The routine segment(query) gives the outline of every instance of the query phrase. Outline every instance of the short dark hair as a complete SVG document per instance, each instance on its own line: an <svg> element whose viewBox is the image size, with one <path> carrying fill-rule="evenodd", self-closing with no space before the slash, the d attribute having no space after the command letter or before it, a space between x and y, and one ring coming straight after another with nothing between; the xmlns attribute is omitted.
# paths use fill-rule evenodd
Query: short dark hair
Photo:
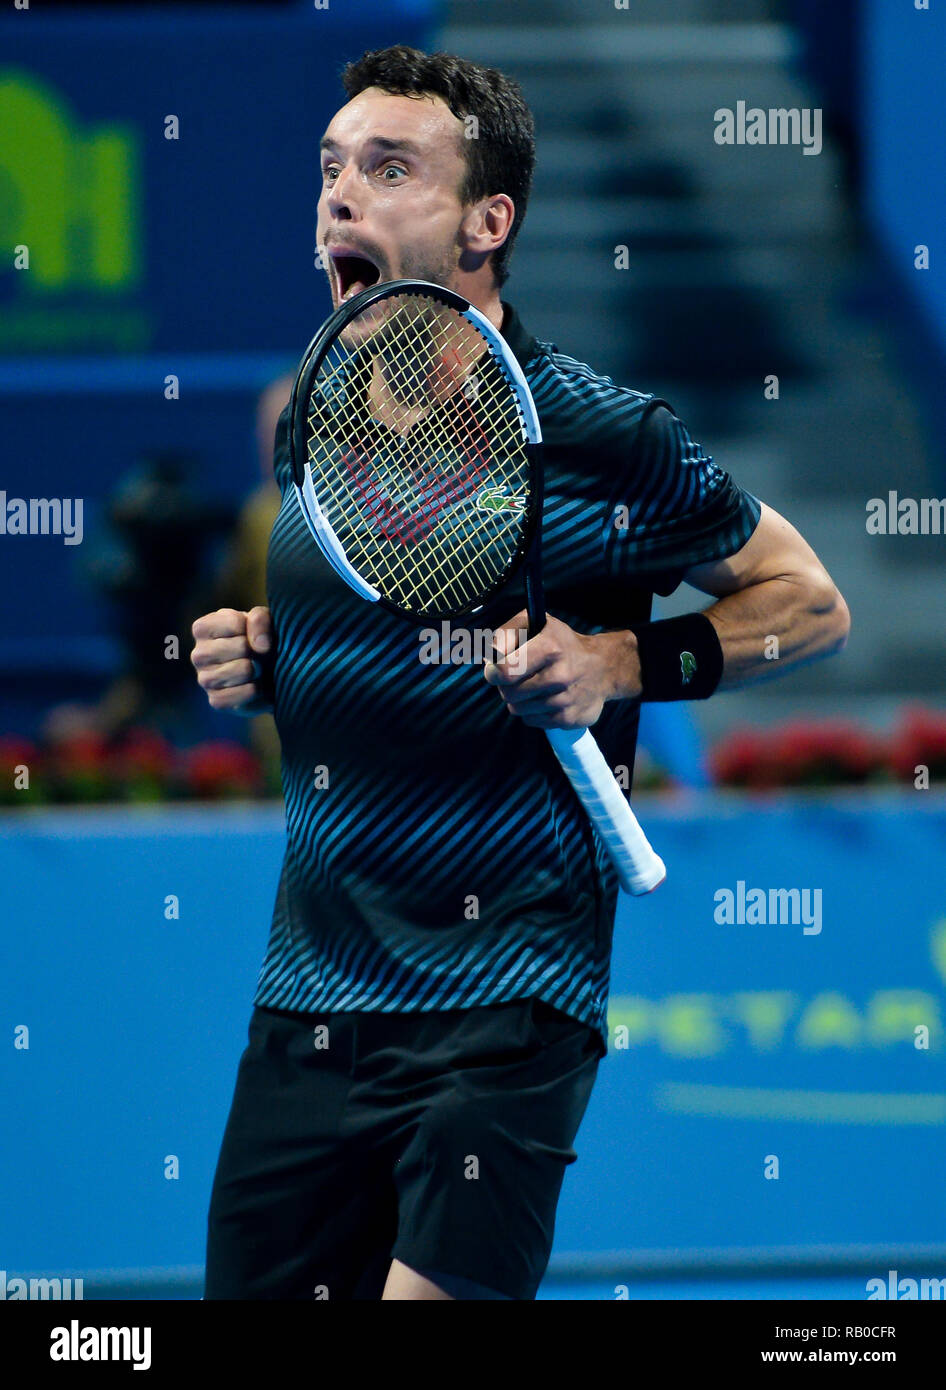
<svg viewBox="0 0 946 1390"><path fill-rule="evenodd" d="M341 77L344 89L350 100L371 86L396 95L435 95L441 97L459 120L476 117L476 138L462 139L468 172L458 195L466 205L497 193L506 193L515 205L515 218L506 241L493 255L492 268L498 286L508 278L508 260L525 215L535 164L534 120L518 84L496 69L485 68L441 51L430 55L404 45L366 52L360 59L346 66Z"/></svg>

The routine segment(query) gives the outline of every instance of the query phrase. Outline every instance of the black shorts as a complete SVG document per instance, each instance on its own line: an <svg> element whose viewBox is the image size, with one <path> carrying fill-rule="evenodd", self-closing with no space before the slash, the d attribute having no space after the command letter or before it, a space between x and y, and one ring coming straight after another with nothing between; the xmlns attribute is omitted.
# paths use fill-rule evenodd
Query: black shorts
<svg viewBox="0 0 946 1390"><path fill-rule="evenodd" d="M572 1144L586 1109L604 1045L596 1031L538 1000L519 1000L499 1005L438 1012L305 1014L255 1007L214 1179L208 1219L205 1299L378 1300L394 1257L459 1297L534 1299L551 1254L557 1202L566 1167L577 1159Z"/></svg>

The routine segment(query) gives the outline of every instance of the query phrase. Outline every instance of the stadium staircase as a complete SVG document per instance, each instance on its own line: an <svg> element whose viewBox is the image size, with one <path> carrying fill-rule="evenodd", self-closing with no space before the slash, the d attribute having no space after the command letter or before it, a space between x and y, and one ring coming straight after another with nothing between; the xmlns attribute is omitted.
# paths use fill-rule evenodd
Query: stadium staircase
<svg viewBox="0 0 946 1390"><path fill-rule="evenodd" d="M848 187L844 153L825 135L821 154L807 157L799 146L718 146L713 115L720 106L814 107L819 99L800 73L798 36L766 0L635 0L624 10L605 0L448 0L437 46L510 71L519 79L536 117L539 156L534 194L513 263L508 290L532 330L625 384L668 398L697 440L746 487L788 516L821 556L850 604L853 630L844 656L694 708L710 738L735 722L763 724L791 716L850 715L880 726L906 696L935 699L942 689L942 633L946 625L946 595L933 538L867 535L866 501L896 488L901 496L937 496L928 468L928 429L890 329L872 307L871 290L879 271ZM667 616L708 602L685 585L661 609ZM769 373L779 377L779 399L766 400L763 387ZM627 247L627 269L615 268L618 247Z"/></svg>

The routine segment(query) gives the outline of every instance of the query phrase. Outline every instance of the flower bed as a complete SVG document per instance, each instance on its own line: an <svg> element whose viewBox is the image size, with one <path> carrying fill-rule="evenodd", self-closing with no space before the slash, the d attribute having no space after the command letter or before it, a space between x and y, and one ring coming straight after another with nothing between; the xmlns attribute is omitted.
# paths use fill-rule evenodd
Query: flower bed
<svg viewBox="0 0 946 1390"><path fill-rule="evenodd" d="M231 740L215 740L184 749L176 748L155 731L144 727L130 730L117 741L108 741L94 734L81 734L44 747L20 738L0 738L0 803L9 806L111 802L156 802L185 799L206 800L250 798L279 794L278 769L269 768L256 753Z"/></svg>
<svg viewBox="0 0 946 1390"><path fill-rule="evenodd" d="M234 741L220 739L180 750L150 728L136 727L112 742L86 732L44 746L16 737L0 738L0 805L59 804L263 798L281 796L278 753L268 759ZM906 708L890 734L877 734L848 721L792 722L768 728L736 728L710 750L709 764L716 785L752 791L876 784L929 785L946 783L946 714L918 707ZM663 790L675 784L665 771L640 748L635 768L635 790Z"/></svg>
<svg viewBox="0 0 946 1390"><path fill-rule="evenodd" d="M792 722L764 729L744 728L732 731L710 751L710 767L716 784L750 790L799 787L813 788L860 784L890 784L931 785L946 778L946 714L918 707L908 707L890 734L877 734L848 721Z"/></svg>

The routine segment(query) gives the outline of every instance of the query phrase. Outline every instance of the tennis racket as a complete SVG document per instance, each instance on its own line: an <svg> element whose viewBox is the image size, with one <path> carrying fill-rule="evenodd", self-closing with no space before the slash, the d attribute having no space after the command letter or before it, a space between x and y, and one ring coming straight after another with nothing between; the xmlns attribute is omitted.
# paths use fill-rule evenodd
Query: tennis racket
<svg viewBox="0 0 946 1390"><path fill-rule="evenodd" d="M289 451L298 501L309 529L329 565L363 598L414 619L441 622L477 613L523 564L530 638L546 625L541 570L542 465L540 424L527 381L506 342L486 317L457 293L423 281L399 280L368 288L340 305L311 342L300 365L290 398ZM550 745L615 865L621 886L634 895L649 892L665 879L665 867L648 842L591 733L586 729L547 729Z"/></svg>

